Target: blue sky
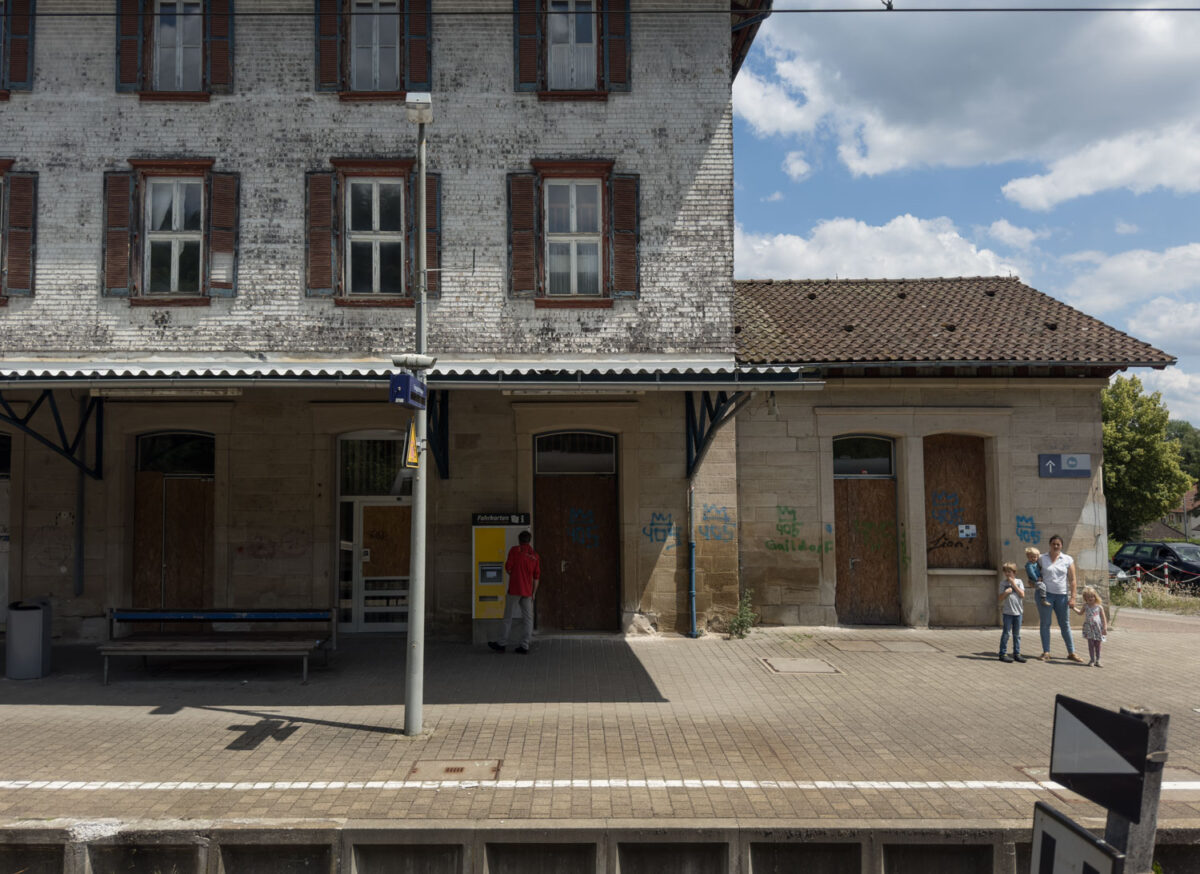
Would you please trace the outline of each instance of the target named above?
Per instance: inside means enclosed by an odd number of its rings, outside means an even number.
[[[1200,12],[887,13],[877,0],[840,0],[839,7],[879,10],[870,14],[775,14],[765,23],[735,84],[736,275],[740,278],[856,278],[1011,275],[1175,356],[1180,364],[1165,371],[1131,370],[1162,396],[1172,415],[1200,427],[1200,49]],[[1003,4],[894,0],[896,8]],[[833,6],[827,1],[777,0],[777,10]]]

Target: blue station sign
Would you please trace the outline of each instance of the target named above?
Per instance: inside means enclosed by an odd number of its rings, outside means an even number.
[[[1053,454],[1038,454],[1039,478],[1090,478],[1092,474],[1090,453],[1055,453]]]
[[[412,373],[403,372],[390,375],[389,398],[391,403],[398,404],[411,409],[426,409],[427,386]]]

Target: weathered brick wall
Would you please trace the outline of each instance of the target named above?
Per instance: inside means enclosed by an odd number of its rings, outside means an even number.
[[[0,351],[34,353],[135,352],[148,349],[387,353],[410,345],[413,313],[402,309],[351,310],[304,298],[304,173],[328,168],[330,157],[414,156],[415,130],[399,104],[349,103],[313,91],[313,5],[306,0],[240,3],[239,12],[296,14],[237,19],[234,93],[197,104],[140,103],[135,95],[115,93],[113,3],[43,0],[39,14],[98,12],[98,17],[41,17],[37,25],[35,90],[0,103],[0,156],[17,158],[15,169],[40,172],[36,298],[0,309]],[[512,90],[511,2],[491,0],[473,5],[494,15],[437,17],[437,11],[462,5],[437,0],[433,44],[435,122],[429,127],[428,161],[443,177],[443,293],[430,315],[430,349],[498,353],[728,351],[731,347],[732,241],[732,146],[728,15],[640,15],[633,4],[633,90],[599,102],[543,102]],[[126,169],[129,157],[215,157],[215,169],[242,175],[238,297],[201,308],[137,308],[100,297],[103,172]],[[611,310],[535,310],[532,303],[507,300],[506,173],[528,169],[533,158],[602,158],[641,178],[641,300],[616,302]],[[722,9],[714,0],[665,0],[654,9]]]
[[[832,381],[822,392],[778,393],[775,415],[761,399],[738,416],[737,446],[742,578],[765,622],[792,624],[834,623],[836,562],[831,470],[824,470],[828,442],[835,432],[896,437],[902,621],[915,625],[957,625],[996,622],[995,574],[929,572],[924,542],[916,535],[925,530],[922,466],[905,462],[910,447],[929,433],[958,432],[986,437],[990,446],[989,537],[996,570],[1004,560],[1023,564],[1023,550],[1032,543],[1045,553],[1050,535],[1059,533],[1078,564],[1079,584],[1107,585],[1106,522],[1101,473],[1102,439],[1098,381],[995,381],[850,384]],[[1093,472],[1091,479],[1047,479],[1038,477],[1037,455],[1048,452],[1091,453]],[[822,418],[846,425],[822,425]]]

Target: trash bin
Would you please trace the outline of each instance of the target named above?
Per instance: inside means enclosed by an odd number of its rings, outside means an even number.
[[[8,607],[6,633],[6,676],[10,679],[36,679],[51,673],[51,607],[48,599],[37,600],[12,602]]]

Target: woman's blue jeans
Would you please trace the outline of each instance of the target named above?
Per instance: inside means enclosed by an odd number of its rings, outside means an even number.
[[[1056,616],[1061,633],[1069,655],[1074,652],[1073,639],[1069,619],[1068,594],[1047,594],[1046,597],[1049,602],[1049,607],[1037,602],[1040,620],[1040,633],[1043,652],[1050,652],[1050,629],[1052,617]]]

